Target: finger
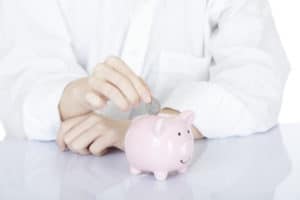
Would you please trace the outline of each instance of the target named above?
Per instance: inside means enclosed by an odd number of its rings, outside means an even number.
[[[146,103],[150,103],[151,101],[151,93],[149,88],[145,82],[133,72],[127,64],[119,58],[117,57],[111,56],[106,59],[105,63],[111,66],[116,70],[128,77],[136,89],[136,90],[141,98]]]
[[[101,97],[93,92],[88,92],[85,97],[86,100],[89,105],[94,109],[99,109],[103,108],[106,104],[107,103],[107,99],[105,97]]]
[[[87,117],[87,116],[84,115],[84,116],[75,117],[65,121],[61,123],[61,125],[59,131],[57,135],[56,141],[59,147],[62,151],[65,150],[66,146],[65,142],[64,141],[64,135],[72,128],[77,124]]]
[[[106,134],[101,137],[98,138],[90,145],[89,150],[93,155],[99,156],[103,155],[103,154],[107,148],[111,147],[113,144],[113,139],[111,134]]]
[[[96,77],[99,77],[99,79],[103,79],[111,83],[117,87],[132,105],[134,105],[138,104],[139,100],[139,95],[135,88],[129,79],[123,74],[117,71],[113,68],[109,66],[107,67],[103,67],[101,71],[97,71],[94,73]]]
[[[80,155],[88,155],[91,153],[87,150],[89,149],[71,149],[69,150]]]
[[[104,128],[99,128],[99,127],[97,124],[89,129],[83,134],[80,135],[80,136],[73,140],[71,145],[73,149],[77,150],[81,150],[85,149],[87,150],[89,145],[91,145],[97,138],[101,136],[103,129]]]
[[[92,127],[99,121],[99,117],[98,117],[94,115],[89,115],[89,117],[88,117],[72,128],[65,134],[64,141],[66,145],[70,148],[71,145],[73,140],[74,140],[84,132],[88,130],[88,129]]]
[[[90,77],[89,81],[92,88],[96,91],[103,95],[109,99],[121,109],[121,110],[126,111],[129,109],[129,104],[127,100],[119,90],[114,86],[109,83],[102,80],[97,79],[93,77]]]

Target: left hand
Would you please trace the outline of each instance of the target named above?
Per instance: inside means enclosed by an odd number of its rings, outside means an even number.
[[[89,154],[100,156],[104,154],[107,148],[111,147],[115,147],[121,150],[124,150],[124,141],[125,135],[130,124],[130,120],[115,120],[99,115],[95,113],[90,113],[82,116],[72,118],[63,122],[62,122],[60,130],[57,137],[57,143],[61,149],[61,150],[65,150],[67,146],[67,148],[76,153],[84,155]]]

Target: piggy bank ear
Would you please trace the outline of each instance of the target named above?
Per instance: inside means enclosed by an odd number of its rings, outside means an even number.
[[[158,118],[160,119],[157,119],[155,124],[154,127],[154,135],[157,136],[161,136],[163,132],[164,120],[163,118]]]
[[[190,111],[185,111],[181,113],[180,112],[179,117],[185,121],[189,124],[192,124],[194,120],[195,116],[194,112]]]

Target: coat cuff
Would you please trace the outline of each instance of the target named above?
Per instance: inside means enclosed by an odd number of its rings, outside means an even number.
[[[190,83],[183,84],[174,89],[165,101],[162,102],[162,106],[176,109],[180,111],[189,110],[193,111],[196,115],[194,124],[205,137],[210,138],[223,138],[223,137],[248,135],[254,132],[254,121],[251,114],[248,111],[243,103],[220,86],[210,82],[188,82]]]
[[[23,106],[23,126],[27,139],[47,141],[55,140],[58,131],[61,123],[60,113],[58,107],[60,99],[67,84],[71,82],[80,78],[84,77],[84,75],[70,75],[68,76],[52,78],[50,80],[44,81],[32,90],[25,98]]]

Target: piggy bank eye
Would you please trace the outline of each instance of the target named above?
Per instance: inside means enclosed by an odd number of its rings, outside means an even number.
[[[190,132],[190,130],[187,130],[188,135]]]
[[[178,136],[181,136],[181,132],[178,132]]]

